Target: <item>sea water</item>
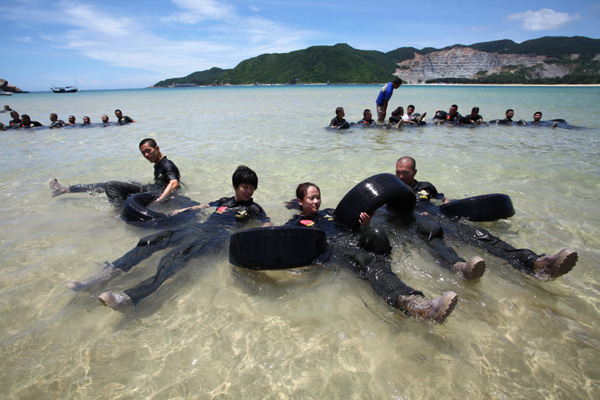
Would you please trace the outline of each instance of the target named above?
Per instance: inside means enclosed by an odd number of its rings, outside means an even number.
[[[94,124],[118,107],[137,122],[127,126],[1,131],[3,145],[0,189],[0,390],[3,398],[107,398],[356,399],[379,398],[415,399],[432,398],[600,398],[600,200],[600,87],[515,87],[438,85],[434,86],[403,86],[394,92],[389,109],[414,103],[417,112],[428,112],[428,127],[330,132],[324,129],[338,106],[344,107],[348,121],[360,120],[364,108],[373,109],[379,86],[280,86],[82,91],[75,94],[29,93],[2,99],[15,109],[47,125],[51,111],[66,121],[69,114],[90,116]],[[141,263],[127,274],[87,293],[74,293],[64,283],[95,275],[101,268],[98,263],[115,260],[154,231],[125,224],[103,195],[72,194],[51,198],[47,179],[55,177],[65,184],[126,180],[151,181],[153,167],[138,153],[138,142],[145,137],[156,138],[162,152],[179,166],[188,196],[202,203],[233,195],[230,176],[240,163],[257,171],[260,183],[254,197],[276,224],[284,224],[293,213],[282,205],[293,197],[298,182],[311,181],[321,186],[324,207],[335,207],[344,194],[360,181],[379,172],[394,172],[396,159],[407,154],[417,159],[417,179],[430,181],[449,198],[457,199],[487,193],[508,193],[517,211],[509,220],[475,224],[489,230],[515,246],[549,254],[569,246],[580,254],[576,267],[566,275],[548,283],[515,270],[505,261],[462,243],[452,243],[461,257],[484,256],[487,272],[476,282],[467,282],[439,266],[421,243],[399,241],[393,231],[393,269],[404,282],[433,298],[450,289],[460,296],[457,307],[443,325],[409,317],[384,303],[360,277],[344,264],[334,263],[298,271],[256,272],[236,268],[228,262],[227,246],[192,262],[134,309],[121,314],[101,305],[96,296],[104,290],[123,291],[154,273],[162,252]],[[455,102],[464,115],[477,105],[485,119],[503,118],[505,109],[514,108],[516,119],[530,120],[535,111],[543,111],[544,119],[563,118],[580,129],[486,126],[467,128],[433,125],[430,119],[437,109],[447,110]],[[209,216],[210,208],[196,217],[200,222]],[[0,122],[8,123],[9,113],[0,114]],[[379,214],[372,223],[384,223]]]

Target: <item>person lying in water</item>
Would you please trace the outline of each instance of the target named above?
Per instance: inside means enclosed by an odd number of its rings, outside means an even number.
[[[349,233],[342,225],[337,223],[331,209],[320,210],[321,200],[321,192],[318,186],[310,182],[298,184],[296,195],[301,213],[288,220],[287,225],[300,226],[323,230],[326,234],[330,243],[335,250],[350,258],[355,269],[361,276],[368,280],[375,292],[379,295],[391,306],[399,309],[411,316],[435,321],[441,323],[449,316],[458,301],[458,295],[451,291],[445,292],[442,296],[432,299],[426,298],[423,293],[410,287],[401,281],[391,268],[391,253],[392,249],[386,232],[382,229],[370,227],[372,215],[362,212],[358,218],[363,231],[359,234],[359,248],[342,239],[344,235]]]
[[[540,255],[529,249],[518,249],[496,237],[487,230],[458,221],[454,222],[441,215],[431,215],[426,211],[429,201],[438,197],[437,189],[430,183],[416,180],[416,161],[411,157],[406,156],[400,158],[396,163],[396,175],[415,192],[419,201],[418,207],[422,209],[417,220],[417,228],[418,232],[436,255],[442,260],[442,265],[448,266],[451,270],[467,279],[473,279],[481,276],[485,268],[485,264],[480,257],[475,257],[467,262],[458,256],[454,250],[444,243],[444,232],[468,244],[476,246],[495,256],[505,259],[515,268],[543,280],[554,279],[567,273],[574,267],[578,259],[577,253],[573,249],[565,248],[553,255]]]
[[[258,185],[258,178],[255,172],[246,166],[238,166],[232,177],[234,196],[222,198],[213,202],[195,207],[199,208],[216,207],[214,213],[203,223],[193,224],[174,230],[167,230],[142,238],[135,247],[113,262],[108,263],[99,274],[84,281],[75,281],[67,283],[67,287],[75,291],[92,290],[98,283],[105,283],[123,273],[129,272],[132,268],[158,251],[177,246],[160,259],[156,272],[153,276],[122,292],[107,291],[100,294],[99,299],[105,305],[115,309],[122,309],[138,303],[153,293],[169,278],[185,266],[190,260],[220,249],[234,231],[252,221],[257,221],[264,226],[270,225],[270,221],[261,206],[254,202],[252,197]],[[185,212],[190,208],[180,210]]]
[[[70,185],[72,186],[62,186],[55,177],[49,180],[49,185],[53,196],[57,196],[69,193],[94,192],[106,193],[110,203],[117,207],[121,207],[129,196],[135,194],[145,192],[154,192],[157,196],[153,203],[158,203],[168,198],[180,187],[180,174],[178,169],[172,161],[163,156],[158,145],[154,139],[148,138],[142,140],[139,144],[139,149],[142,154],[149,162],[154,164],[154,183],[144,185],[136,183],[131,183],[112,181],[101,183]]]

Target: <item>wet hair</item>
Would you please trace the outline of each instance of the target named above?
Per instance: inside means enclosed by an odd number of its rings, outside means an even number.
[[[452,103],[451,108],[456,108],[458,111],[458,105],[457,104],[453,104]]]
[[[253,170],[248,167],[244,165],[239,165],[235,171],[232,177],[232,181],[234,188],[238,187],[242,184],[246,184],[253,185],[255,189],[258,188],[258,179],[257,175]]]
[[[507,109],[505,113],[505,114],[511,111],[514,112],[514,110],[512,109]]]
[[[22,114],[21,116],[22,120],[24,118],[30,119],[29,115],[27,114]]]
[[[473,107],[472,110],[472,112],[474,112],[478,113],[480,111],[479,108],[480,107]]]
[[[367,116],[366,115],[367,112],[371,112],[371,110],[369,109],[365,109],[363,112],[363,116]]]
[[[17,111],[13,110],[14,111],[11,111],[10,115],[13,119],[18,117],[19,117],[19,113]],[[16,117],[15,116],[16,114]]]
[[[52,113],[51,112],[50,117],[54,117],[52,116],[57,117],[57,114],[56,113]]]
[[[398,77],[393,81],[393,84],[396,84],[401,85],[402,83],[402,79]]]
[[[411,104],[407,106],[407,109],[412,107],[414,111],[415,107],[415,106]]]
[[[416,168],[416,160],[413,158],[409,156],[403,156],[396,161],[399,162],[404,159],[407,159],[411,161],[412,166],[412,170],[415,170]]]
[[[309,187],[316,187],[320,194],[320,192],[321,192],[319,187],[315,184],[310,182],[306,182],[299,184],[297,188],[296,189],[296,198],[300,199],[304,199],[307,193]]]
[[[343,107],[337,107],[335,111],[336,115],[342,111],[344,111]]]
[[[392,111],[391,115],[394,116],[401,114],[405,113],[404,112],[404,111],[403,107],[398,107],[393,111]]]
[[[123,112],[119,109],[117,109],[113,112],[117,113],[115,112],[121,112],[121,113]]]
[[[542,116],[542,112],[541,111],[537,111],[534,113],[534,117],[536,114],[540,114],[540,116]]]
[[[142,145],[146,144],[153,148],[155,148],[158,146],[155,140],[151,138],[145,138],[147,139],[143,139],[139,144],[138,148],[141,148],[142,146]]]

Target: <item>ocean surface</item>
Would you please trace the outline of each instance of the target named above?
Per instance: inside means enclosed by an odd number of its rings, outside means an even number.
[[[464,115],[477,105],[485,119],[503,118],[506,108],[515,109],[515,119],[531,120],[534,111],[543,111],[544,119],[563,118],[580,129],[486,126],[467,128],[429,125],[413,129],[329,131],[325,129],[337,106],[345,107],[347,121],[359,121],[365,108],[373,109],[380,86],[275,86],[84,91],[73,94],[33,93],[3,97],[4,103],[46,125],[51,111],[66,121],[69,114],[90,116],[94,124],[118,107],[137,122],[126,126],[2,131],[3,155],[0,177],[0,397],[10,399],[435,399],[600,399],[600,87],[401,86],[391,98],[390,109],[411,104],[429,116],[456,103]],[[152,275],[164,251],[154,255],[127,274],[89,292],[77,293],[66,288],[64,283],[93,276],[102,268],[98,263],[115,260],[154,231],[126,224],[103,195],[72,194],[52,198],[47,181],[55,176],[63,184],[89,183],[116,180],[151,181],[153,167],[138,153],[138,142],[145,137],[156,138],[163,153],[179,166],[188,196],[202,203],[233,195],[230,176],[240,163],[252,167],[260,178],[254,198],[277,225],[285,223],[293,213],[282,205],[294,197],[296,184],[309,180],[321,186],[324,207],[335,207],[344,194],[363,179],[380,172],[394,172],[396,159],[407,154],[417,159],[418,179],[432,182],[449,198],[458,199],[488,193],[507,193],[517,210],[511,219],[477,224],[514,245],[550,255],[567,246],[577,250],[580,260],[570,273],[553,281],[542,281],[512,268],[507,262],[468,245],[453,243],[459,255],[467,259],[478,254],[488,262],[483,278],[469,283],[437,265],[430,252],[416,241],[401,241],[388,225],[393,242],[393,269],[403,281],[433,298],[450,289],[459,294],[458,306],[443,325],[409,317],[384,303],[354,271],[339,262],[294,271],[256,272],[235,267],[228,262],[227,245],[191,262],[151,296],[127,312],[118,312],[101,305],[96,296],[104,290],[121,291]],[[195,217],[202,222],[213,209],[208,209]],[[380,211],[372,224],[386,224]],[[9,113],[1,113],[0,122],[8,123]]]

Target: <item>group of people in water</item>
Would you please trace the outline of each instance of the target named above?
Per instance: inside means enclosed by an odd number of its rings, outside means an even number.
[[[103,114],[101,117],[101,123],[96,124],[92,124],[91,120],[89,116],[84,116],[82,119],[82,123],[78,123],[74,115],[69,115],[68,122],[59,119],[57,113],[51,113],[49,116],[50,123],[47,127],[51,129],[57,128],[72,127],[89,127],[97,125],[104,126],[110,125],[111,123],[107,114]],[[42,127],[46,126],[38,121],[32,120],[28,114],[24,114],[20,115],[16,110],[11,109],[9,105],[4,105],[4,110],[1,112],[10,112],[11,119],[6,126],[0,122],[0,130],[16,129]],[[129,117],[122,114],[121,110],[118,109],[114,112],[117,119],[116,125],[122,125],[134,122],[134,120]]]
[[[373,118],[372,111],[368,109],[363,110],[363,118],[356,123],[347,121],[343,107],[337,107],[335,111],[336,115],[330,122],[328,128],[337,129],[348,129],[352,127],[375,127],[398,128],[405,126],[422,126],[426,124],[425,118],[427,113],[416,113],[414,104],[408,105],[405,112],[404,108],[400,106],[391,112],[391,116],[386,120],[388,105],[394,91],[402,85],[402,81],[399,77],[384,85],[380,91],[376,100],[377,114],[377,122]],[[458,111],[458,105],[452,104],[447,112],[437,108],[433,118],[433,124],[468,125],[510,125],[535,126],[547,126],[555,128],[567,122],[563,119],[557,119],[542,121],[542,112],[536,111],[533,115],[532,121],[514,120],[514,109],[506,110],[504,118],[487,121],[479,114],[479,107],[473,107],[469,115],[462,116]]]
[[[91,291],[122,274],[160,250],[174,248],[162,257],[153,276],[122,292],[104,291],[97,296],[103,304],[115,309],[124,309],[139,302],[153,293],[169,278],[193,259],[220,248],[235,231],[252,226],[268,226],[272,224],[264,209],[251,198],[258,187],[258,177],[253,170],[245,166],[238,166],[232,176],[233,193],[207,204],[198,204],[174,210],[168,214],[167,218],[211,207],[215,210],[206,221],[188,223],[144,237],[127,253],[111,262],[107,262],[100,273],[86,280],[69,282],[66,286],[75,291]],[[485,230],[444,216],[438,210],[437,205],[447,201],[430,182],[416,181],[416,161],[406,155],[397,160],[393,179],[416,199],[416,208],[401,210],[399,216],[391,212],[387,228],[395,230],[420,247],[425,244],[439,264],[467,280],[480,279],[487,267],[482,257],[462,258],[445,242],[445,238],[451,237],[481,248],[491,254],[505,259],[518,270],[544,280],[556,278],[570,271],[577,261],[577,252],[566,248],[553,255],[547,256],[528,249],[517,249]],[[358,229],[352,229],[337,220],[333,209],[321,210],[321,189],[311,181],[298,184],[295,195],[299,213],[291,218],[285,225],[322,230],[326,234],[333,258],[348,265],[368,281],[373,289],[388,304],[414,317],[442,322],[450,315],[458,300],[457,292],[447,291],[435,298],[428,298],[420,291],[407,286],[392,270],[392,246],[384,227],[371,227],[372,213],[360,212],[357,223]],[[113,205],[120,208],[130,195],[146,192],[154,193],[154,204],[168,201],[178,194],[181,179],[178,167],[164,156],[155,140],[148,138],[139,142],[139,150],[150,163],[154,164],[154,183],[145,185],[111,182],[82,185],[62,186],[55,177],[49,181],[53,196],[79,192],[105,192]]]

